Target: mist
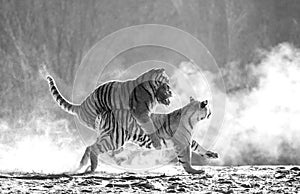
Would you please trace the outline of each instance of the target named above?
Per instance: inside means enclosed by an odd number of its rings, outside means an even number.
[[[10,123],[4,119],[0,119],[0,128],[1,132],[0,137],[0,164],[2,172],[27,172],[50,173],[56,173],[69,172],[73,170],[78,166],[81,152],[84,150],[84,145],[78,135],[76,135],[76,129],[71,126],[69,120],[62,118],[58,118],[51,114],[51,110],[43,109],[43,104],[37,103],[35,110],[28,115],[29,120],[19,119],[14,123]]]
[[[202,146],[219,154],[219,158],[215,160],[209,160],[197,157],[193,158],[193,164],[220,165],[291,165],[300,164],[300,144],[299,140],[300,136],[300,107],[299,103],[300,95],[300,50],[289,43],[282,43],[268,50],[257,50],[254,62],[246,65],[248,70],[244,79],[249,77],[252,81],[248,83],[248,88],[239,88],[226,94],[226,105],[224,119],[221,129],[213,131],[214,129],[211,119],[200,122],[195,126],[193,137]],[[198,71],[193,63],[184,61],[178,65],[178,68],[171,77],[171,83],[174,94],[172,98],[170,107],[166,108],[159,106],[156,111],[166,113],[183,106],[189,102],[189,96],[193,96],[199,100],[212,100],[212,89],[218,90],[217,86],[209,83],[213,83],[215,76],[211,73],[207,71]],[[147,152],[149,154],[135,154],[136,160],[132,160],[131,166],[138,165],[133,161],[143,161],[143,158],[147,155],[147,162],[153,165],[160,162],[160,155],[155,152]],[[214,136],[215,144],[206,147],[205,144],[209,129]],[[229,72],[233,77],[238,73],[239,69],[233,70]],[[211,106],[212,112],[218,111],[218,107]],[[169,161],[173,160],[175,155],[169,154]],[[133,153],[139,151],[131,151],[129,155]],[[221,95],[219,92],[214,95]]]
[[[259,50],[260,63],[256,64],[250,64],[252,70],[248,72],[252,76],[258,79],[258,85],[248,90],[237,91],[227,95],[227,99],[225,120],[220,137],[215,148],[220,154],[220,159],[219,164],[226,165],[276,164],[300,164],[300,128],[300,107],[299,103],[300,95],[300,50],[292,45],[284,42],[268,51],[264,50]]]

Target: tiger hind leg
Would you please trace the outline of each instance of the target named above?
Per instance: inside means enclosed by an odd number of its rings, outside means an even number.
[[[96,143],[92,145],[87,147],[83,156],[80,162],[80,164],[76,171],[78,171],[84,167],[87,164],[89,159],[90,159],[90,165],[85,169],[84,173],[93,173],[96,169],[98,165],[98,158],[99,152],[97,146],[97,141]]]
[[[96,168],[94,167],[96,162],[95,161],[95,155],[93,149],[92,151],[92,146],[88,146],[85,151],[80,162],[80,163],[79,167],[74,171],[76,172],[80,171],[88,162],[89,158],[91,160],[91,164],[93,164],[93,168]],[[90,165],[85,169],[84,173],[92,172],[93,171],[89,169],[91,169],[91,165]]]
[[[190,174],[202,174],[206,171],[202,170],[198,170],[194,169],[191,165],[191,150],[190,146],[185,146],[187,147],[183,148],[181,146],[176,148],[176,152],[177,154],[178,160],[182,165],[185,171]]]
[[[90,157],[91,150],[91,146],[88,146],[86,149],[84,154],[80,162],[80,164],[79,169],[80,169],[87,164],[88,160]]]
[[[80,171],[83,167],[84,166],[87,164],[88,160],[90,157],[90,146],[88,146],[85,151],[84,154],[81,159],[79,167],[78,167],[72,172],[76,173]]]
[[[98,155],[99,153],[95,150],[97,149],[93,149],[93,146],[90,154],[90,157],[91,167],[90,171],[93,172],[95,171],[98,165]],[[94,147],[97,145],[93,145]]]
[[[87,147],[87,148],[81,160],[80,165],[80,169],[85,165],[87,164],[89,158],[91,163],[90,171],[88,167],[88,169],[86,169],[86,173],[91,173],[95,171],[98,165],[98,155],[101,154],[106,153],[109,151],[117,150],[118,149],[124,145],[120,143],[112,143],[116,141],[113,135],[109,134],[105,134],[97,138],[97,141],[92,145]]]

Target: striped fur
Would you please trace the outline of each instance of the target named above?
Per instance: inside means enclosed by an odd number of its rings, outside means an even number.
[[[167,141],[172,141],[178,157],[178,161],[182,164],[185,170],[190,173],[202,173],[203,171],[194,170],[191,166],[191,150],[203,156],[211,157],[212,158],[217,157],[217,154],[206,150],[195,141],[190,138],[194,127],[200,120],[210,117],[210,111],[206,101],[201,102],[191,99],[190,103],[183,107],[168,114],[151,114],[151,119],[156,129],[157,129],[156,134],[160,139],[162,143],[168,146]],[[113,110],[115,111],[105,112],[95,120],[97,128],[101,129],[101,133],[96,142],[87,148],[83,157],[80,163],[80,168],[84,166],[88,161],[89,157],[91,160],[91,172],[96,169],[98,160],[97,159],[99,154],[120,149],[124,144],[125,142],[130,141],[137,143],[140,147],[150,148],[155,147],[148,135],[146,135],[140,125],[135,120],[130,112],[126,110]]]
[[[158,103],[169,104],[169,100],[167,98],[171,96],[168,85],[169,83],[169,79],[164,69],[152,69],[142,74],[136,79],[124,81],[110,81],[99,86],[89,95],[86,98],[81,104],[74,104],[66,100],[60,93],[52,77],[48,74],[46,75],[52,96],[61,108],[71,114],[76,115],[83,124],[95,130],[95,120],[97,116],[104,112],[121,109],[122,110],[131,110],[136,120],[140,121],[145,118],[149,117],[152,109]]]

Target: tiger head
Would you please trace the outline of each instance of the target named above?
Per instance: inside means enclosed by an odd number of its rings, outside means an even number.
[[[170,104],[170,100],[169,99],[172,95],[169,84],[170,83],[168,75],[166,73],[164,68],[159,68],[161,69],[153,69],[148,72],[154,72],[152,75],[151,80],[155,80],[155,84],[153,84],[157,86],[157,89],[155,95],[157,102],[165,105],[169,105]]]
[[[157,69],[152,69],[145,73],[144,72],[144,76],[148,79],[145,80],[152,80],[153,85],[156,91],[154,95],[158,103],[166,105],[168,105],[170,104],[170,100],[169,99],[172,95],[172,93],[170,87],[170,80],[164,68],[161,68]]]
[[[172,95],[172,93],[170,89],[170,86],[166,83],[162,83],[158,88],[156,92],[155,96],[158,102],[165,105],[169,105],[170,104],[170,100],[169,99]]]
[[[170,103],[169,97],[173,96],[172,95],[169,84],[170,82],[168,75],[166,73],[164,68],[153,68],[139,76],[137,79],[137,81],[139,84],[147,82],[147,83],[151,83],[151,87],[154,92],[154,97],[157,102],[165,105],[169,105]]]
[[[190,97],[190,103],[186,105],[183,109],[182,114],[182,118],[184,118],[186,116],[186,118],[190,119],[187,121],[193,126],[199,121],[210,117],[211,113],[211,111],[209,107],[208,102],[207,100],[201,102],[196,100],[192,97]]]

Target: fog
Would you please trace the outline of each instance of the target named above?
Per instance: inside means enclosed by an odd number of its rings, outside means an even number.
[[[216,146],[220,154],[220,164],[233,165],[266,164],[300,164],[300,141],[299,143],[300,131],[299,127],[300,121],[300,106],[299,102],[300,94],[300,50],[292,45],[285,43],[277,46],[268,51],[260,50],[260,63],[251,65],[251,75],[258,78],[258,85],[248,91],[243,90],[232,94],[227,94],[227,100],[225,120],[221,136]]]

